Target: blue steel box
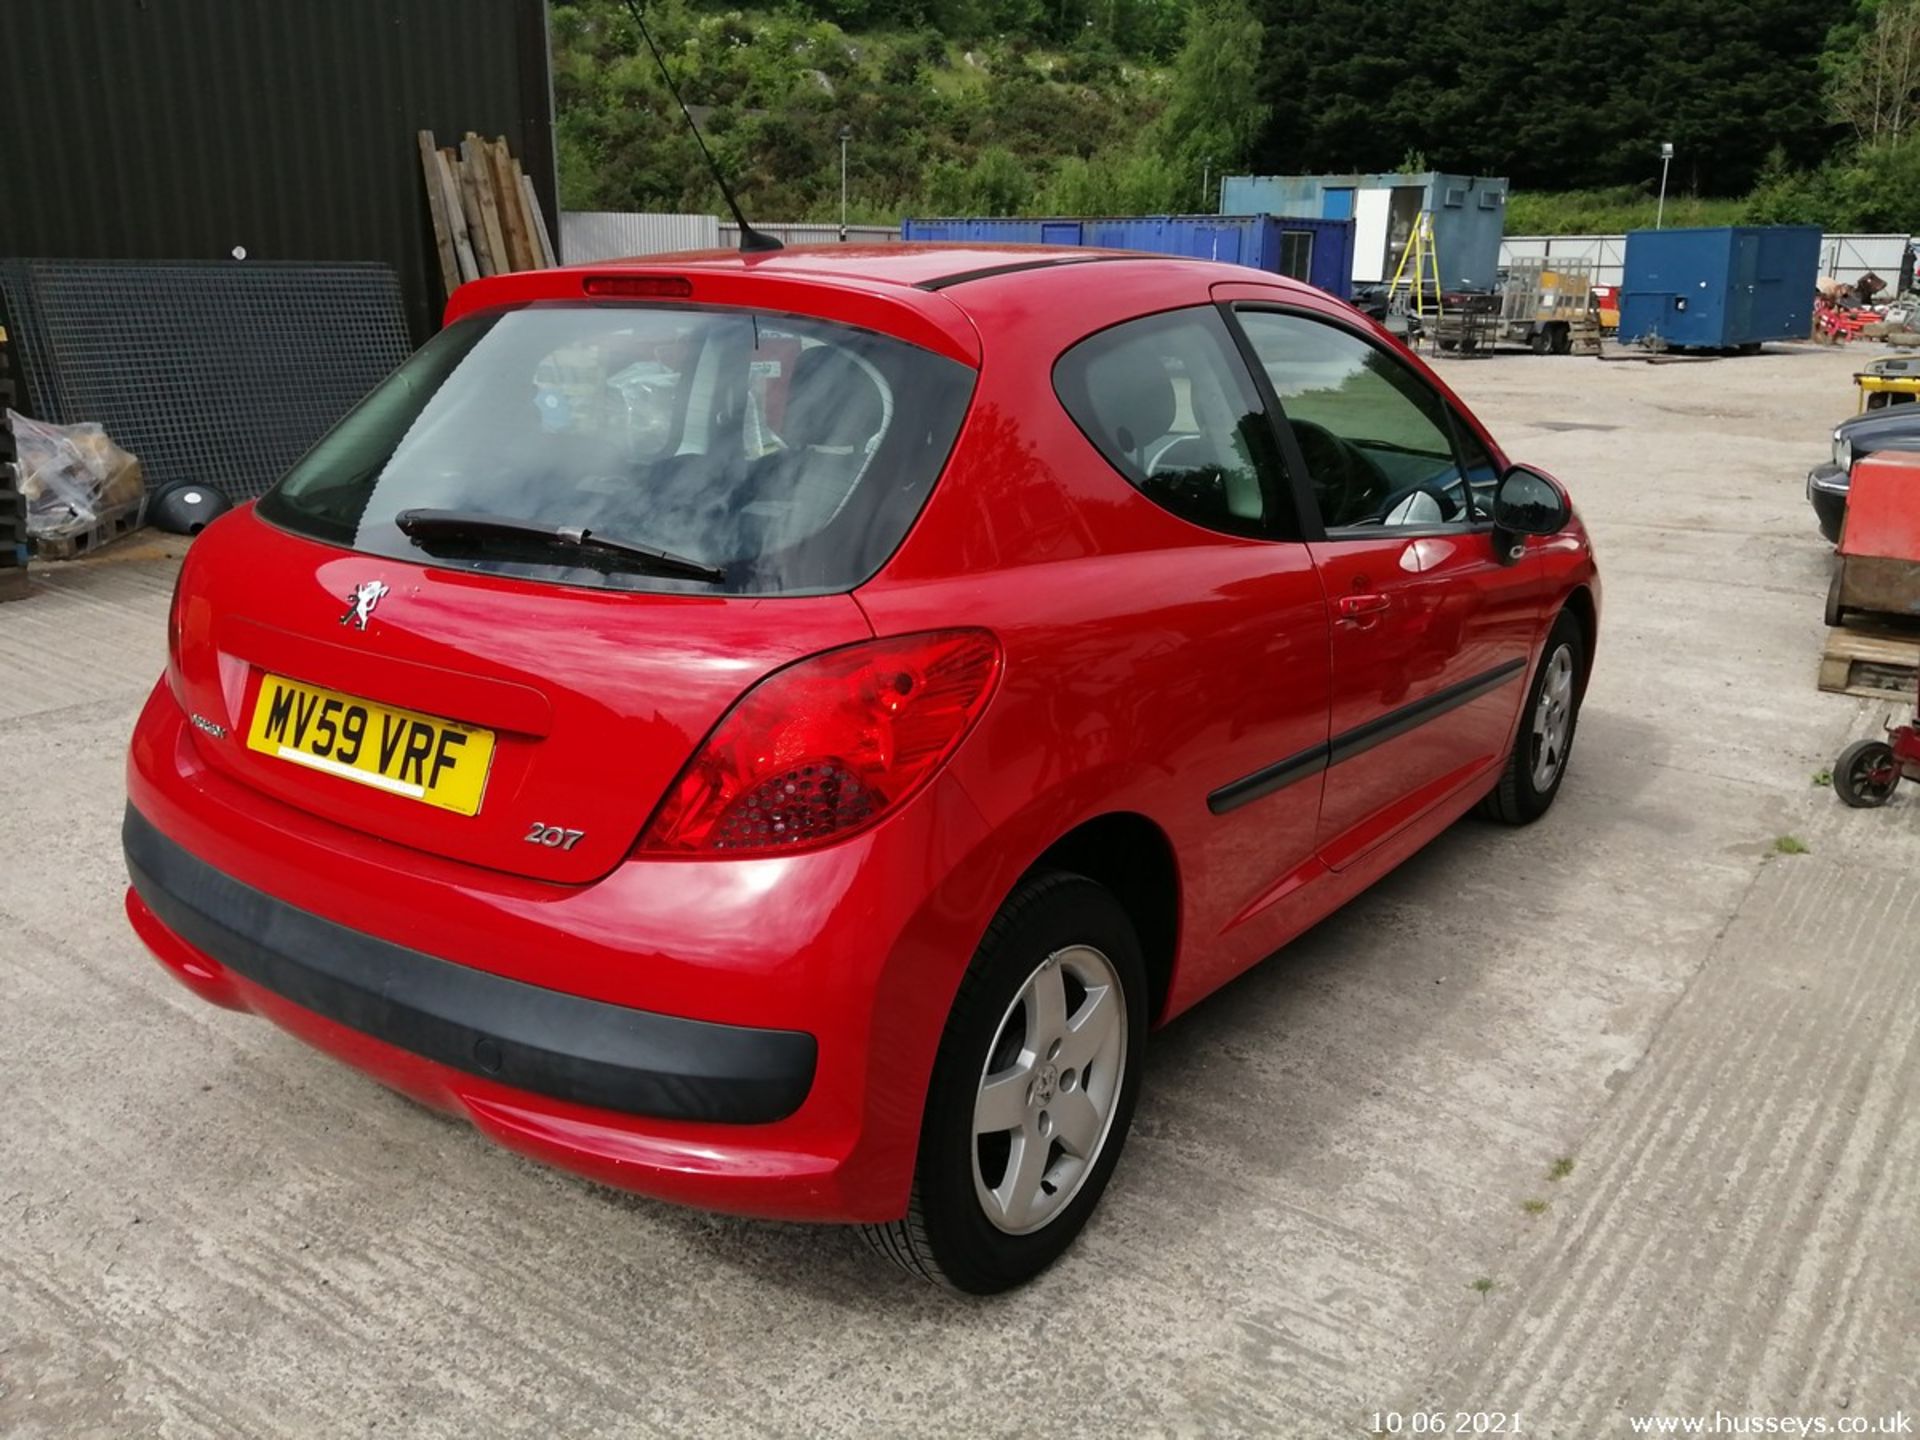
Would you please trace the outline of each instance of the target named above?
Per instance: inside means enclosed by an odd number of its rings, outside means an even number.
[[[1769,340],[1809,338],[1821,242],[1821,230],[1813,226],[1688,228],[1633,231],[1627,237],[1620,305],[1619,337],[1625,342],[1655,343],[1674,348],[1729,349],[1752,347]]]

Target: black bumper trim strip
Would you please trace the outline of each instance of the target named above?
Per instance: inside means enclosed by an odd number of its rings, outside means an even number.
[[[1349,759],[1497,689],[1526,669],[1525,658],[1517,658],[1401,707],[1332,739],[1329,743],[1304,750],[1209,792],[1207,800],[1209,810],[1219,816]]]
[[[122,828],[129,875],[140,898],[169,929],[225,967],[319,1015],[426,1059],[521,1090],[587,1106],[666,1119],[745,1124],[778,1121],[797,1110],[812,1086],[817,1054],[815,1038],[802,1032],[733,1026],[647,1012],[519,982],[384,941],[287,904],[227,876],[181,848],[129,804]]]

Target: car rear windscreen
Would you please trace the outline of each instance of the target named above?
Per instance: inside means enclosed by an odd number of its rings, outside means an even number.
[[[259,503],[260,516],[291,531],[364,552],[558,583],[709,594],[801,594],[845,591],[871,577],[903,539],[944,464],[970,399],[973,370],[896,339],[830,322],[742,310],[563,304],[485,313],[460,320],[422,347],[309,452]],[[722,579],[693,579],[638,564],[569,554],[566,546],[499,542],[499,536],[410,539],[395,518],[418,511],[476,515],[557,528],[676,556],[719,571]]]

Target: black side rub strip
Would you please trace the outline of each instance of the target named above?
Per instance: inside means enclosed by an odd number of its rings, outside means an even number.
[[[1408,704],[1333,738],[1328,744],[1305,750],[1219,788],[1207,795],[1210,812],[1221,815],[1333,765],[1337,765],[1501,687],[1526,669],[1525,658],[1516,658]]]
[[[1330,744],[1329,765],[1336,765],[1497,689],[1526,669],[1526,659],[1517,657],[1494,668],[1408,704],[1333,738]]]
[[[383,941],[286,904],[221,873],[171,841],[129,804],[123,824],[123,842],[133,888],[164,924],[201,951],[242,976],[315,1013],[429,1060],[547,1097],[638,1115],[723,1123],[767,1123],[797,1110],[813,1084],[817,1044],[810,1034],[724,1025],[646,1012],[522,983]]]
[[[1288,757],[1232,782],[1210,793],[1207,800],[1209,810],[1219,816],[1325,769],[1328,763],[1328,746],[1323,744]]]

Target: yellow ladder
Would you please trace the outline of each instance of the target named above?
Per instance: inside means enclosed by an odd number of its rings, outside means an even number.
[[[1429,285],[1431,289],[1431,312],[1437,317],[1440,309],[1441,289],[1431,210],[1418,213],[1411,235],[1397,265],[1389,287],[1389,296],[1407,287],[1409,311],[1424,320],[1429,316]]]

